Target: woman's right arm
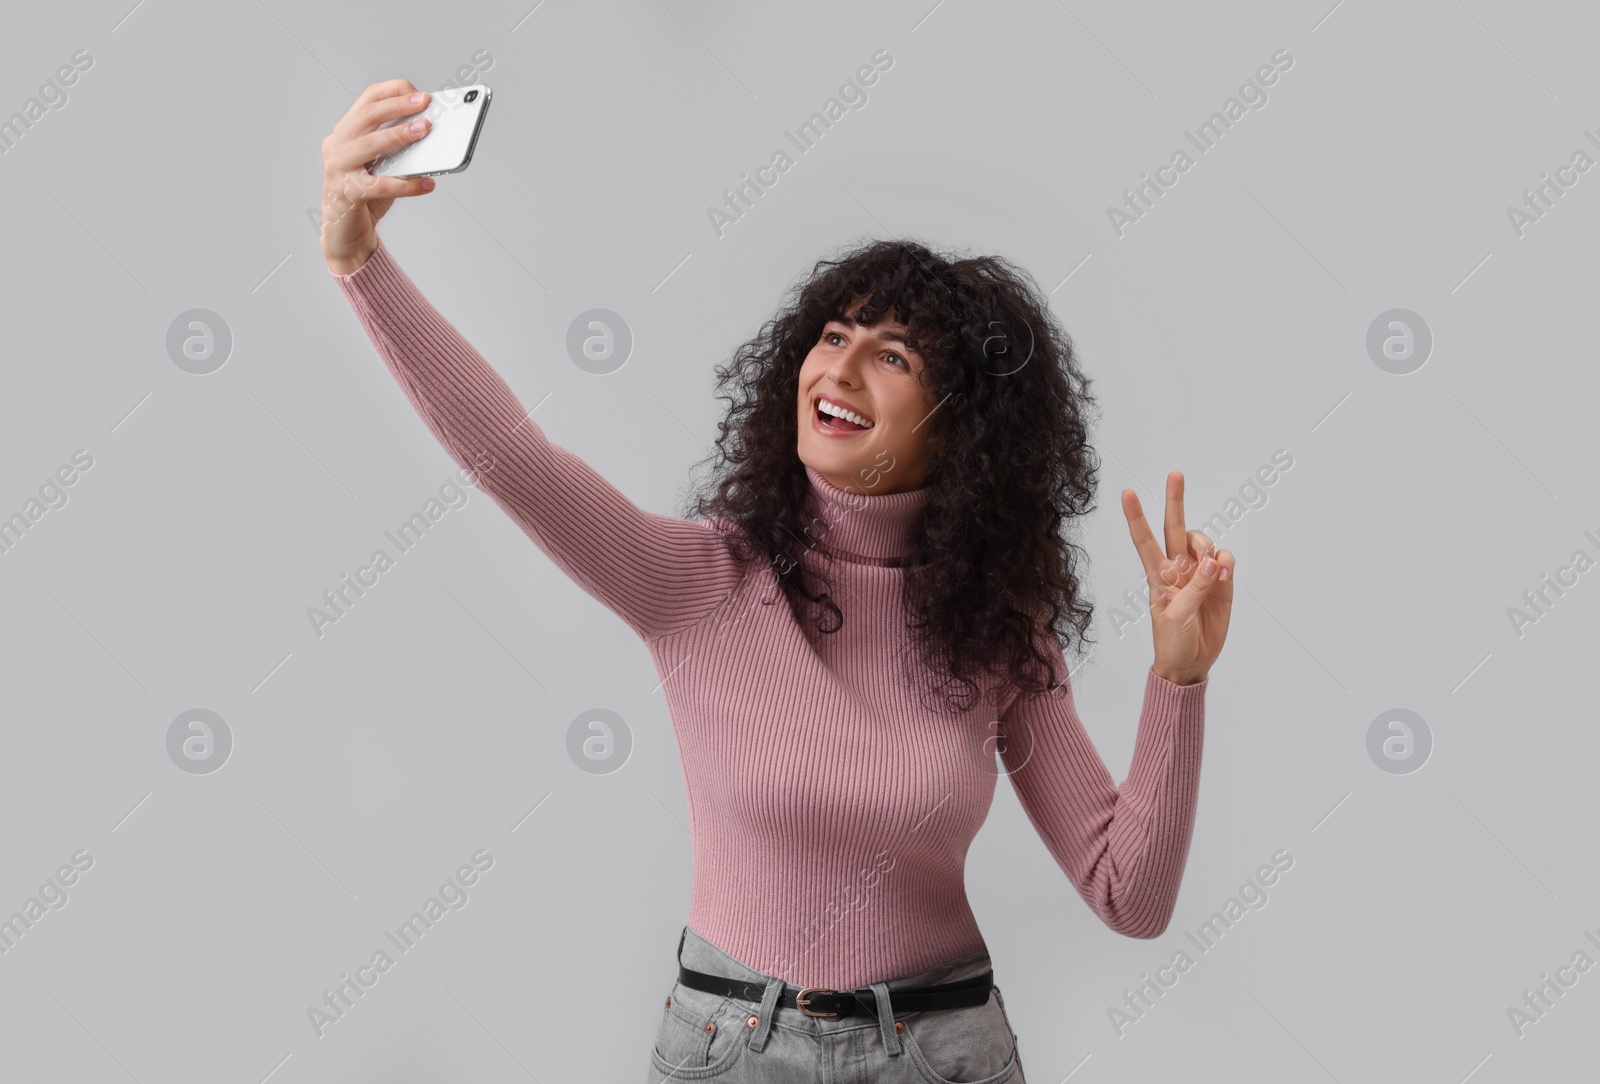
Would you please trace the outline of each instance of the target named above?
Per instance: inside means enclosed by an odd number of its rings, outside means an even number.
[[[742,571],[712,525],[643,511],[573,453],[550,442],[497,372],[419,291],[375,234],[375,223],[395,197],[423,192],[416,180],[372,177],[363,167],[375,156],[368,138],[383,120],[421,109],[407,100],[414,88],[402,79],[370,86],[324,144],[325,174],[323,249],[330,271],[392,375],[430,430],[459,464],[477,473],[477,482],[567,575],[649,641],[688,627],[713,611],[741,581]],[[389,179],[401,185],[374,214],[359,193],[381,192]]]

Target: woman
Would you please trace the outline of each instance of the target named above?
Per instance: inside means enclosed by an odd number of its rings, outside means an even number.
[[[1113,930],[1154,938],[1169,922],[1189,846],[1201,759],[1204,691],[1229,623],[1234,557],[1182,523],[1182,475],[1168,476],[1164,554],[1129,489],[1122,506],[1149,583],[1154,651],[1129,779],[1115,787],[1072,706],[1061,627],[1083,638],[1092,613],[1059,527],[1089,510],[1096,476],[1084,413],[1091,401],[1067,340],[1027,280],[997,258],[949,261],[914,243],[880,242],[819,266],[792,303],[718,371],[732,405],[717,442],[726,470],[694,521],[642,511],[573,454],[551,443],[498,375],[414,287],[374,231],[394,200],[433,189],[426,179],[372,178],[363,165],[416,133],[378,127],[425,106],[405,79],[369,85],[325,142],[324,253],[331,273],[410,402],[459,464],[487,465],[478,482],[560,568],[644,638],[663,680],[688,792],[695,873],[691,907],[651,1059],[650,1080],[1022,1081],[1017,1045],[962,883],[965,854],[993,799],[997,754],[1034,826],[1081,896]]]

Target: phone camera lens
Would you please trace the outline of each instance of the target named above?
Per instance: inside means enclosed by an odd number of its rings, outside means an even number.
[[[475,100],[478,95],[478,90],[471,90],[466,93],[464,101],[471,102]]]

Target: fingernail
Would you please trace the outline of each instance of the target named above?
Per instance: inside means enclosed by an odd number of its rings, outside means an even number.
[[[1209,554],[1201,560],[1199,571],[1202,576],[1209,578],[1216,575],[1217,563]]]
[[[1224,565],[1219,574],[1219,580],[1231,580],[1231,570]]]
[[[419,104],[423,101],[425,95],[421,92],[417,92],[412,94],[409,99],[409,103],[414,105]]]
[[[435,182],[430,178],[425,178],[421,180],[419,187],[420,187],[422,191],[432,191],[435,186]]]
[[[423,130],[425,122],[419,118],[408,125],[408,131],[415,133]]]

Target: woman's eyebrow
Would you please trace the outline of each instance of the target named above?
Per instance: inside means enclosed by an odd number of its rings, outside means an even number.
[[[860,327],[874,332],[878,337],[901,344],[909,352],[921,356],[920,352],[912,345],[908,341],[904,333],[890,329],[861,324],[856,321],[848,313],[834,318],[833,322],[839,323],[847,326]]]

